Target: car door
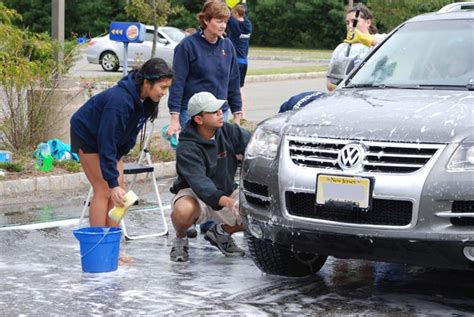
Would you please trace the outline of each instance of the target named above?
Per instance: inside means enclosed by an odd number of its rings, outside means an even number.
[[[174,49],[176,45],[176,44],[171,43],[163,34],[159,29],[158,34],[156,52],[156,57],[159,57],[163,59],[170,65],[172,65],[172,62],[174,53]]]
[[[153,42],[153,29],[147,28],[145,33],[144,42],[140,43],[130,43],[128,50],[128,62],[129,66],[134,66],[141,65],[151,57],[152,46]]]

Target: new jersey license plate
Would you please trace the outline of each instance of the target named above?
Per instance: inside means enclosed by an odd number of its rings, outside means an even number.
[[[317,176],[316,191],[316,204],[325,205],[323,204],[332,203],[345,204],[355,206],[362,209],[367,209],[370,207],[371,185],[371,178],[328,175],[320,174]]]

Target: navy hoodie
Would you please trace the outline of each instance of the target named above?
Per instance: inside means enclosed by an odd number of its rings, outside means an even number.
[[[304,107],[315,100],[321,97],[326,95],[326,93],[318,91],[311,91],[307,92],[304,92],[291,97],[280,106],[279,113],[282,113],[288,111],[293,110],[295,107],[300,108]]]
[[[217,130],[213,139],[204,139],[197,131],[190,121],[180,135],[176,155],[176,166],[178,178],[170,189],[172,193],[177,194],[179,190],[186,188],[191,188],[202,201],[216,210],[220,210],[219,201],[220,197],[224,195],[229,196],[235,190],[234,179],[237,167],[237,163],[236,154],[243,154],[250,138],[250,133],[246,130],[241,128],[235,124],[224,123],[223,127]]]
[[[100,157],[100,166],[103,178],[107,181],[109,188],[113,188],[119,185],[118,179],[119,173],[116,167],[118,160],[132,149],[136,142],[137,135],[146,121],[150,116],[155,103],[147,98],[144,103],[140,100],[139,93],[139,86],[135,80],[136,72],[131,72],[119,81],[117,85],[98,94],[89,99],[82,107],[75,112],[70,121],[72,131],[82,140],[98,153]]]
[[[179,113],[183,110],[187,110],[188,100],[196,93],[204,91],[212,93],[216,98],[228,101],[232,113],[237,113],[242,111],[242,104],[240,90],[240,76],[237,63],[235,50],[230,40],[226,38],[218,38],[217,42],[213,44],[208,42],[203,36],[202,31],[193,34],[183,39],[174,50],[173,70],[174,74],[173,81],[169,93],[168,105],[170,113]],[[224,111],[228,109],[227,103],[223,107]]]
[[[252,25],[247,15],[247,5],[246,10],[244,16],[244,21],[240,21],[233,16],[230,16],[227,26],[228,26],[228,37],[232,42],[235,48],[237,55],[238,63],[243,64],[247,64],[247,59],[249,48],[249,44],[250,38],[252,31]]]

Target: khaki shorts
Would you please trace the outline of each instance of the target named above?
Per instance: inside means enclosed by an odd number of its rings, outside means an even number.
[[[200,207],[200,213],[199,217],[196,221],[196,224],[200,224],[212,219],[213,220],[218,223],[223,223],[231,226],[240,225],[242,224],[242,220],[240,215],[236,216],[230,208],[225,207],[219,210],[215,210],[211,207],[207,205],[201,200],[197,196],[191,188],[186,188],[180,190],[175,196],[172,201],[172,206],[174,206],[175,202],[179,199],[184,196],[190,196],[196,199]],[[239,192],[238,188],[231,194],[230,198],[238,200]]]

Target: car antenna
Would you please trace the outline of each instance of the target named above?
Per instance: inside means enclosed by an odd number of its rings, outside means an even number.
[[[362,6],[362,1],[359,1],[357,5],[356,10],[355,18],[353,22],[352,27],[354,30],[357,26],[357,24],[359,19],[360,13]],[[352,44],[353,43],[349,43],[346,52],[346,57],[349,57],[350,52]],[[353,32],[351,39],[353,39],[355,35],[355,32]]]

